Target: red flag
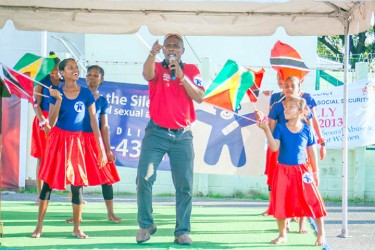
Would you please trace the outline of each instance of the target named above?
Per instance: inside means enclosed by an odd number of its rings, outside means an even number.
[[[265,70],[262,68],[260,71],[256,72],[253,70],[249,68],[246,68],[250,71],[253,72],[255,76],[254,83],[246,92],[250,100],[250,102],[257,102],[259,96],[261,84]]]
[[[3,69],[4,79],[4,83],[7,89],[11,95],[15,95],[19,97],[20,98],[27,99],[30,103],[34,104],[33,92],[34,84],[34,80],[4,65],[2,65]]]
[[[298,52],[293,48],[287,44],[277,41],[271,51],[271,56],[270,61],[272,68],[279,72],[281,77],[284,81],[291,76],[295,76],[302,80],[305,76],[311,70],[306,66]]]

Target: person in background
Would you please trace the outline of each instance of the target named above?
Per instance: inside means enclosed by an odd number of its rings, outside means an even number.
[[[322,246],[325,244],[325,235],[323,217],[327,214],[317,186],[319,185],[319,171],[316,156],[315,147],[316,141],[314,131],[306,124],[302,122],[306,116],[307,109],[305,99],[292,97],[284,100],[284,113],[287,123],[277,123],[272,131],[267,121],[261,112],[257,114],[258,125],[265,133],[270,149],[274,152],[279,150],[278,162],[275,171],[271,189],[272,193],[269,206],[268,213],[276,218],[279,232],[279,236],[270,242],[274,244],[281,244],[287,242],[287,227],[286,229],[287,218],[299,217],[303,217],[307,216],[315,219],[318,229],[315,245]],[[285,84],[288,85],[288,79]]]
[[[42,228],[44,219],[48,206],[52,189],[65,190],[68,183],[71,187],[72,197],[73,221],[74,225],[73,229],[72,236],[82,239],[89,238],[80,227],[80,222],[82,210],[82,192],[83,186],[88,186],[88,181],[85,161],[83,140],[82,139],[83,123],[85,115],[85,110],[88,109],[91,127],[95,136],[96,148],[98,151],[98,167],[103,167],[107,163],[107,159],[97,121],[94,96],[89,89],[80,87],[77,83],[79,76],[79,71],[77,63],[74,59],[68,58],[60,62],[59,67],[59,71],[65,81],[65,85],[62,88],[56,89],[49,88],[50,94],[49,123],[52,128],[47,139],[46,149],[49,153],[44,155],[41,162],[39,174],[39,178],[44,181],[40,195],[40,201],[38,213],[38,221],[35,229],[31,236],[33,238],[39,238],[42,234]]]
[[[278,87],[282,90],[281,92],[273,93],[271,96],[270,100],[270,104],[269,109],[271,109],[274,104],[277,103],[281,102],[285,99],[284,86],[284,80],[283,80],[281,75],[279,71],[277,74],[277,81]]]
[[[47,136],[51,128],[48,122],[49,104],[49,89],[38,84],[34,89],[34,94],[35,102],[34,107],[35,115],[32,126],[31,147],[30,155],[37,159],[36,172],[36,176],[37,198],[35,204],[39,206],[39,197],[43,182],[39,179],[38,174],[42,157],[44,152],[46,148],[46,144]],[[52,50],[49,54],[49,58],[54,58],[55,63],[55,67],[50,73],[50,74],[40,81],[46,86],[55,89],[59,88],[60,78],[58,72],[58,65],[60,60]]]
[[[156,179],[156,173],[160,163],[166,153],[169,157],[173,182],[176,190],[176,221],[174,233],[174,242],[181,245],[191,245],[192,241],[188,235],[191,229],[190,220],[192,208],[193,174],[194,153],[191,126],[196,119],[193,100],[199,103],[203,101],[204,90],[200,73],[197,67],[192,64],[182,63],[181,58],[185,50],[182,36],[175,34],[167,34],[161,46],[158,41],[154,43],[143,68],[143,76],[148,81],[150,101],[150,120],[147,125],[142,143],[136,181],[137,185],[138,222],[140,228],[136,237],[137,244],[150,240],[150,235],[155,233],[157,229],[152,214],[152,186]],[[162,62],[155,62],[155,56],[162,50],[165,58]]]
[[[98,120],[99,128],[102,136],[106,154],[109,162],[102,168],[98,168],[98,161],[97,150],[91,150],[96,147],[95,136],[91,127],[89,114],[86,111],[83,128],[83,133],[82,135],[84,144],[85,158],[88,181],[88,185],[91,186],[102,185],[102,193],[107,209],[108,220],[117,223],[122,220],[116,216],[114,212],[113,201],[113,184],[121,180],[116,168],[115,161],[116,159],[110,147],[110,141],[108,120],[109,106],[107,100],[99,94],[98,89],[104,80],[104,69],[97,65],[92,65],[87,68],[86,82],[88,87],[91,91],[95,98],[96,116]],[[73,223],[73,218],[71,218],[66,220],[67,223]]]
[[[317,143],[320,147],[319,154],[320,152],[320,160],[324,159],[326,155],[325,139],[322,135],[318,120],[316,116],[316,110],[317,104],[314,98],[308,93],[301,91],[300,92],[300,97],[304,99],[305,99],[307,106],[312,114],[312,118],[309,120],[309,124],[313,127],[317,137],[318,138]]]
[[[272,152],[269,147],[267,147],[266,158],[266,163],[265,170],[264,174],[267,175],[267,181],[269,194],[269,198],[270,200],[271,193],[270,184],[273,177],[273,169],[274,169],[277,162],[278,152]],[[280,73],[278,71],[277,76],[277,81],[278,87],[283,90],[281,92],[273,93],[270,98],[270,99],[269,112],[275,104],[281,102],[285,99],[284,88],[284,82],[282,78]],[[268,209],[261,214],[264,215],[268,215]]]

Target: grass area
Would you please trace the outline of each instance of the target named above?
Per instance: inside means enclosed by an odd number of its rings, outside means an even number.
[[[354,199],[350,199],[349,198],[348,203],[353,204],[375,204],[375,200],[369,200],[365,198],[363,199],[358,198]],[[326,202],[335,203],[342,203],[342,199],[340,198],[324,198],[325,203]]]
[[[70,203],[51,202],[45,218],[42,237],[38,239],[29,238],[29,234],[34,230],[37,218],[37,208],[33,202],[14,202],[4,201],[2,205],[2,221],[4,225],[4,238],[0,238],[0,248],[5,249],[110,249],[180,249],[185,247],[174,244],[175,206],[154,206],[154,216],[155,222],[158,226],[158,230],[151,240],[143,244],[137,244],[134,239],[138,229],[136,214],[137,209],[135,205],[128,205],[116,208],[117,215],[124,219],[119,223],[115,224],[106,220],[106,211],[104,202],[90,202],[83,207],[83,221],[80,228],[91,238],[82,240],[71,236],[73,225],[65,223],[65,219],[71,216],[71,207]],[[192,230],[190,235],[194,243],[188,249],[272,249],[276,247],[269,242],[279,234],[273,217],[259,215],[265,208],[223,207],[210,207],[194,206],[191,220]],[[313,233],[305,235],[297,233],[298,224],[292,222],[287,244],[277,246],[277,250],[322,249],[313,245],[315,238]]]
[[[204,197],[209,198],[220,199],[227,198],[242,199],[261,200],[268,200],[268,195],[256,192],[251,191],[247,193],[244,193],[239,191],[235,191],[232,195],[226,196],[225,196],[218,194],[208,193],[206,197],[205,195]]]

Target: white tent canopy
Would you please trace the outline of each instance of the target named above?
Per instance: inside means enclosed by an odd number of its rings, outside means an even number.
[[[316,0],[248,0],[226,1],[222,0],[210,1],[186,0],[143,1],[117,0],[88,0],[84,1],[70,0],[0,0],[0,24],[2,28],[8,19],[13,20],[15,27],[20,30],[87,33],[106,34],[121,34],[137,32],[142,25],[146,25],[152,34],[159,35],[173,32],[185,35],[228,35],[233,36],[256,35],[272,35],[279,26],[283,26],[289,35],[335,35],[344,33],[343,25],[346,20],[350,20],[349,34],[355,34],[370,28],[370,23],[375,7],[375,1],[363,0],[359,1],[337,0],[330,1]]]

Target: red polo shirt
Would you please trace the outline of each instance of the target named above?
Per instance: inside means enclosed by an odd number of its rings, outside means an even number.
[[[163,67],[162,63],[155,63],[155,76],[153,80],[149,81],[148,86],[149,86],[150,108],[149,106],[150,117],[155,123],[164,128],[177,129],[189,126],[192,123],[196,120],[196,116],[193,101],[188,95],[183,85],[177,77],[175,80],[171,80],[170,69]],[[204,90],[199,70],[194,64],[184,64],[183,71],[186,77],[199,87]]]

